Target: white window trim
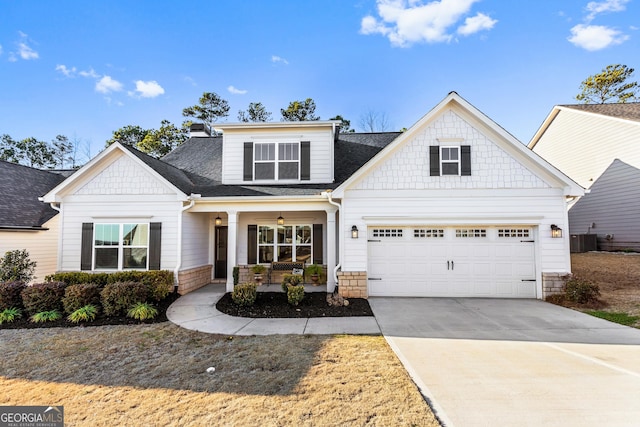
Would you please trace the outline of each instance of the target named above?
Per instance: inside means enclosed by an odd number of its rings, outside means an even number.
[[[282,244],[278,243],[278,228],[283,226],[275,224],[258,224],[257,243],[257,251],[258,263],[260,263],[260,247],[271,247],[273,252],[273,261],[278,262],[278,247],[291,246],[292,250],[292,262],[300,262],[295,259],[298,246],[310,247],[310,260],[314,260],[313,248],[314,250],[313,241],[313,224],[294,224],[285,224],[284,227],[293,227],[292,234],[293,238],[291,244],[283,243]],[[298,244],[295,239],[297,227],[309,227],[310,233],[310,239],[309,243]],[[259,234],[260,227],[270,227],[273,231],[273,243],[268,243],[266,244],[260,243]],[[270,264],[267,262],[263,262],[260,264]]]
[[[300,182],[301,170],[301,158],[300,160],[301,150],[300,141],[281,141],[277,142],[269,141],[254,142],[253,171],[254,181],[265,182]],[[274,160],[256,160],[256,153],[257,151],[256,146],[264,144],[273,144],[275,148]],[[297,173],[297,178],[279,179],[279,167],[281,163],[294,163],[294,162],[298,164]],[[280,146],[283,144],[295,144],[297,147],[297,160],[288,160],[280,159]],[[257,164],[269,164],[274,163],[274,177],[265,179],[261,178],[257,178],[256,167]]]
[[[149,253],[150,249],[149,245],[151,224],[147,222],[130,222],[116,223],[110,222],[108,223],[94,223],[92,241],[92,271],[125,271],[134,270],[145,271],[149,269]],[[124,245],[124,224],[141,225],[147,225],[147,240],[146,245]],[[143,248],[147,249],[146,264],[144,268],[131,268],[123,269],[124,259],[124,249],[128,249],[130,248]],[[96,245],[96,232],[98,227],[103,225],[118,225],[118,245]],[[117,247],[118,253],[118,264],[116,269],[106,268],[96,268],[96,249],[113,249]]]
[[[459,145],[446,145],[444,146],[440,146],[440,176],[461,176],[461,149]],[[444,160],[443,151],[446,149],[455,149],[457,152],[457,160]],[[457,174],[444,174],[444,164],[453,164],[457,164]]]

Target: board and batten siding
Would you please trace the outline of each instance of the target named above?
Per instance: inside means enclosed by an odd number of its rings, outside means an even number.
[[[244,142],[261,143],[269,143],[310,141],[310,179],[303,183],[324,183],[333,181],[333,138],[330,128],[302,128],[298,129],[282,128],[280,129],[260,129],[240,131],[231,129],[225,130],[223,137],[223,146],[222,179],[223,184],[248,184],[243,180],[244,148]],[[258,183],[262,181],[252,181]]]
[[[191,213],[187,212],[183,213],[182,222],[182,227],[183,231],[182,238],[182,264],[181,269],[188,269],[208,265],[210,259],[209,255],[210,247],[209,241],[211,220],[210,214],[204,213]]]
[[[37,263],[34,273],[33,283],[42,282],[47,275],[55,273],[57,269],[58,243],[58,225],[60,215],[57,215],[42,225],[49,230],[35,231],[0,231],[0,258],[8,251],[27,249],[30,260]]]
[[[597,233],[599,240],[605,239],[606,234],[614,237],[604,242],[612,247],[621,249],[630,248],[640,249],[640,169],[616,159],[593,184],[589,192],[571,207],[568,215],[571,234]]]
[[[640,123],[620,120],[605,116],[587,113],[563,107],[533,148],[535,152],[559,169],[583,187],[589,188],[593,183],[616,158],[640,169],[640,150],[638,146],[640,139]]]

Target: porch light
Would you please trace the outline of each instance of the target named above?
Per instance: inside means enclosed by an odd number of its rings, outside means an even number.
[[[353,225],[351,229],[351,236],[353,239],[357,239],[358,237],[359,231],[356,225]]]
[[[222,220],[219,215],[215,218],[215,224],[216,226],[220,226],[222,224]]]
[[[551,237],[554,238],[561,238],[562,236],[562,229],[556,225],[554,224],[552,224],[550,228],[551,228]]]
[[[285,221],[283,217],[280,215],[277,219],[277,225],[284,225]]]

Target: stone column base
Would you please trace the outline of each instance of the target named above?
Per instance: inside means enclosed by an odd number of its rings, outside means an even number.
[[[367,276],[367,272],[350,272],[340,271],[338,274],[338,280],[339,294],[345,298],[368,298]]]
[[[544,299],[550,295],[559,294],[564,292],[564,286],[567,279],[571,277],[570,273],[542,273],[542,283],[543,293],[542,297]]]
[[[211,283],[212,271],[212,264],[199,267],[178,271],[178,293],[182,295],[186,294]]]

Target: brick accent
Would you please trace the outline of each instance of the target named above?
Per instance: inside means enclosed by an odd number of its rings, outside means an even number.
[[[198,267],[186,270],[182,270],[178,272],[178,293],[182,295],[186,294],[211,283],[212,271],[212,265],[206,265],[204,266]]]
[[[367,275],[366,271],[350,272],[340,271],[338,274],[338,278],[339,294],[345,298],[368,298]]]
[[[542,273],[543,295],[543,299],[550,295],[562,293],[565,282],[570,276],[570,274],[564,273]]]

